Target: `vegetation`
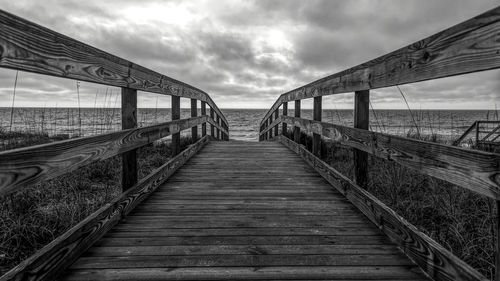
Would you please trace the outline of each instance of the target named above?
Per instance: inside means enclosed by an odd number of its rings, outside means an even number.
[[[121,159],[119,155],[105,160],[96,162],[72,172],[34,186],[25,188],[19,191],[0,198],[0,276],[20,262],[25,259],[98,209],[121,193]],[[171,154],[170,143],[160,141],[138,149],[138,156],[139,178],[143,178],[153,170],[166,162]],[[52,138],[45,134],[36,134],[13,132],[0,134],[0,139],[5,144],[2,149],[10,149],[44,143],[57,140],[61,137]],[[182,149],[192,142],[188,137],[181,140]]]
[[[494,243],[496,214],[495,201],[444,181],[422,174],[415,170],[409,169],[390,161],[369,155],[367,190],[394,210],[400,215],[453,253],[488,277],[494,276],[495,253]],[[354,179],[353,149],[335,142],[324,140],[322,147],[323,160],[349,178]],[[312,138],[306,134],[301,133],[301,143],[311,150],[312,146]],[[435,136],[418,135],[419,139],[429,141],[444,141]],[[406,136],[416,138],[416,134],[409,132]]]

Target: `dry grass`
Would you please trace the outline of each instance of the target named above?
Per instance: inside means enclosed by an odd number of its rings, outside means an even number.
[[[105,160],[96,162],[72,172],[32,187],[28,187],[0,199],[0,275],[31,255],[105,204],[121,193],[121,158],[117,156]],[[138,156],[139,178],[146,176],[154,169],[165,163],[171,154],[170,145],[165,142],[158,142],[139,149]],[[49,142],[54,140],[44,134],[36,135],[24,133],[15,133],[11,135],[0,135],[0,139],[6,140],[9,144],[8,148],[13,148]],[[191,143],[190,139],[182,138],[182,149]],[[22,141],[16,143],[13,139],[21,139]]]
[[[368,175],[368,183],[367,190],[386,204],[407,220],[453,253],[488,277],[494,276],[494,249],[495,203],[490,199],[444,181],[422,174],[415,170],[409,169],[391,161],[369,156]],[[326,142],[323,146],[323,160],[342,173],[352,179],[354,168],[352,149],[333,142]],[[302,136],[303,143],[309,145],[311,141],[309,137]]]

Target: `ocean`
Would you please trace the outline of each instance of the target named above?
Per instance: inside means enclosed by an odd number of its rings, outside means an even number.
[[[119,108],[51,108],[28,108],[14,108],[12,122],[12,131],[43,132],[52,135],[58,135],[65,134],[70,136],[81,135],[87,136],[120,130],[121,124]],[[411,114],[408,110],[371,110],[370,115],[370,130],[396,135],[405,135],[409,132],[415,132],[415,124],[418,126],[421,134],[436,134],[445,139],[453,139],[459,137],[475,120],[499,120],[498,112],[485,110],[412,110]],[[229,123],[230,139],[252,141],[258,141],[258,134],[259,124],[267,109],[221,109]],[[146,126],[171,120],[170,115],[170,109],[158,108],[138,108],[138,126]],[[324,109],[322,117],[323,121],[348,126],[353,126],[353,110],[336,110]],[[7,132],[11,126],[11,108],[0,108],[0,127]],[[312,110],[303,109],[302,118],[312,119]],[[181,109],[181,118],[190,118],[190,109]],[[293,117],[293,108],[287,113]],[[78,116],[81,115],[81,126]],[[191,132],[187,129],[184,134]]]

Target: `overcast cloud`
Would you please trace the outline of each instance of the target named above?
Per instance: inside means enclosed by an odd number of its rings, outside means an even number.
[[[223,1],[219,0],[207,1],[86,1],[76,0],[12,1],[2,0],[2,9],[109,52],[200,88],[208,92],[220,107],[268,108],[280,94],[322,77],[359,64],[416,41],[495,7],[499,3],[493,0],[387,1],[360,0],[330,1],[264,1]],[[500,71],[479,73],[402,86],[412,107],[429,108],[465,108],[494,109],[500,98]],[[41,76],[22,72],[19,76],[16,101],[18,106],[77,106],[76,81]],[[396,89],[390,88],[373,91],[372,101],[375,108],[401,108],[405,106]],[[0,106],[10,106],[15,75],[15,71],[0,69]],[[106,86],[81,82],[81,105],[93,107],[97,91],[100,103]],[[352,95],[341,95],[325,99],[325,108],[352,108]],[[139,107],[155,107],[156,95],[141,94]],[[169,97],[161,97],[159,106],[169,106]],[[117,88],[109,90],[119,93]]]

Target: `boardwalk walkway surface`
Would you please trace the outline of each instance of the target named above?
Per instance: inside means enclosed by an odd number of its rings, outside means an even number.
[[[63,275],[62,280],[215,280],[260,279],[283,280],[287,279],[360,280],[425,280],[420,270],[393,245],[384,235],[338,192],[294,153],[277,142],[231,142],[211,142],[189,161],[122,222],[116,226],[74,263]]]

